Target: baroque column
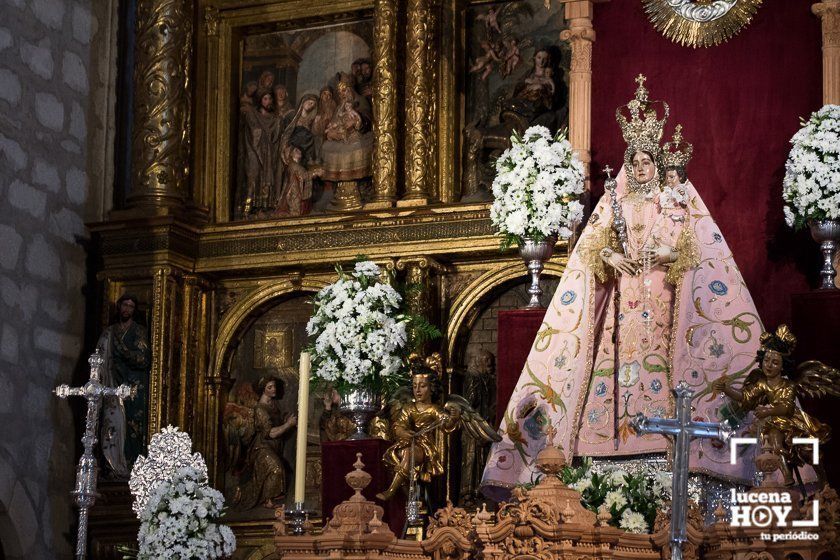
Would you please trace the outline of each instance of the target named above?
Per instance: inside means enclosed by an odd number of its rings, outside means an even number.
[[[407,0],[407,16],[406,81],[405,92],[406,102],[405,193],[397,206],[416,206],[428,204],[429,195],[427,167],[431,133],[430,118],[433,89],[430,82],[429,63],[429,43],[434,40],[431,30],[432,15],[432,0]]]
[[[181,206],[188,197],[188,185],[190,146],[190,70],[192,53],[193,13],[192,0],[138,0],[137,6],[136,39],[137,43],[134,76],[135,92],[132,147],[132,179],[127,196],[128,207],[164,208]]]
[[[561,32],[560,39],[571,43],[571,63],[569,87],[569,131],[571,144],[584,165],[587,184],[586,188],[589,190],[589,167],[591,160],[591,93],[592,71],[592,44],[595,39],[595,32],[592,25],[593,5],[592,0],[573,0],[565,3],[565,16],[569,24],[569,28]]]
[[[375,199],[364,207],[369,208],[390,208],[396,199],[397,169],[396,159],[397,145],[397,123],[396,119],[397,101],[396,67],[397,49],[397,0],[376,0],[374,12],[374,58],[375,62],[373,103],[375,144],[373,158],[373,182],[375,190]]]
[[[428,256],[400,258],[395,264],[395,268],[400,271],[405,271],[405,284],[410,288],[406,296],[406,306],[410,313],[423,317],[434,325],[439,310],[434,298],[436,282],[432,275],[432,271],[441,272],[446,271],[445,266]],[[424,345],[424,348],[418,349],[422,354],[428,345]]]
[[[821,19],[822,27],[822,40],[823,94],[823,104],[840,104],[840,0],[826,0],[812,6],[812,12]]]

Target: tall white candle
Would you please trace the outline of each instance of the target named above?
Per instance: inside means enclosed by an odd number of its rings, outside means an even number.
[[[308,419],[309,389],[309,381],[311,365],[310,360],[310,353],[302,352],[300,356],[299,386],[296,449],[295,472],[294,500],[295,504],[302,504],[305,500],[306,462]]]

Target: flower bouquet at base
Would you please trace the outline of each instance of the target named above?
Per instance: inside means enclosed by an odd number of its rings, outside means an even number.
[[[648,471],[632,474],[617,467],[608,467],[600,472],[594,472],[590,458],[585,460],[580,467],[564,467],[559,476],[566,485],[581,493],[581,505],[596,513],[605,504],[611,516],[609,524],[632,533],[650,533],[657,514],[670,500],[671,482],[671,473],[656,470],[652,468]]]
[[[408,313],[403,307],[404,299],[395,288],[381,279],[382,271],[375,263],[365,260],[356,262],[352,271],[347,272],[337,265],[338,280],[319,291],[313,300],[314,310],[305,330],[314,341],[309,348],[312,358],[312,381],[323,386],[335,388],[341,397],[340,409],[352,418],[358,429],[352,439],[361,439],[366,436],[364,428],[380,407],[381,396],[388,395],[408,382],[406,360],[411,347],[417,348],[430,339],[440,336],[440,332],[421,317]],[[418,289],[410,285],[409,290]]]
[[[218,523],[224,512],[224,496],[208,484],[206,465],[200,453],[191,453],[192,444],[189,435],[171,426],[152,436],[148,457],[140,456],[133,467],[129,486],[134,497],[133,508],[141,523],[138,535],[138,551],[120,547],[123,558],[188,560],[201,559],[226,559],[232,556],[236,548],[236,540],[231,528]]]

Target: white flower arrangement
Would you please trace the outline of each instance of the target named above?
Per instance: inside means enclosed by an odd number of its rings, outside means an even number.
[[[840,105],[826,105],[812,114],[810,118],[791,139],[792,148],[785,166],[786,172],[783,184],[784,213],[786,224],[799,230],[812,220],[840,219]]]
[[[583,216],[583,207],[579,199],[584,190],[584,166],[573,152],[570,142],[562,133],[553,138],[545,126],[534,126],[527,129],[521,138],[515,134],[511,137],[512,147],[503,152],[496,163],[496,174],[492,187],[494,199],[490,212],[491,221],[505,238],[508,245],[527,237],[539,240],[555,235],[561,238],[569,238]]]
[[[314,338],[312,349],[312,377],[337,387],[366,386],[377,390],[390,379],[396,379],[402,374],[404,349],[407,343],[410,318],[401,312],[402,297],[392,286],[380,281],[380,269],[374,262],[364,261],[356,264],[352,273],[348,274],[338,267],[339,279],[318,292],[314,300],[314,312],[306,327],[307,334]]]
[[[193,467],[180,467],[172,478],[157,485],[150,494],[149,499],[140,516],[141,525],[138,535],[139,552],[136,557],[141,560],[154,560],[168,558],[181,560],[230,558],[236,547],[236,540],[230,528],[217,522],[223,511],[224,498],[220,492],[208,486],[205,476]]]
[[[588,509],[597,513],[604,504],[611,515],[610,524],[633,533],[648,533],[653,525],[658,511],[662,509],[670,499],[671,489],[671,473],[659,471],[651,468],[645,472],[631,474],[617,467],[603,466],[593,467],[592,460],[586,459],[580,467],[565,467],[559,476],[563,482],[581,494],[581,503]]]
[[[192,443],[188,434],[168,425],[159,433],[153,436],[149,446],[148,457],[139,456],[132,470],[129,487],[134,497],[133,508],[141,522],[138,538],[139,550],[120,549],[131,557],[147,560],[164,558],[176,560],[211,559],[229,558],[236,549],[236,540],[230,528],[217,522],[223,513],[224,499],[222,494],[209,486],[205,461],[200,453],[192,453]]]

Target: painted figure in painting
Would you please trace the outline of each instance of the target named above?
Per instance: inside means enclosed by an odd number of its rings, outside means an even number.
[[[436,402],[440,392],[439,375],[431,366],[441,362],[432,355],[425,364],[416,356],[411,360],[412,382],[410,397],[407,391],[397,393],[390,404],[393,413],[392,430],[395,443],[386,450],[384,461],[395,474],[388,489],[376,495],[380,500],[389,500],[400,488],[409,483],[412,461],[411,452],[413,447],[413,459],[416,481],[427,483],[444,472],[445,435],[461,426],[473,437],[484,443],[497,440],[498,436],[481,416],[463,397],[452,394],[443,407]]]
[[[240,161],[244,167],[245,188],[240,202],[241,213],[245,218],[251,213],[273,209],[272,201],[276,196],[275,187],[280,181],[282,170],[280,155],[280,141],[283,130],[282,123],[274,110],[274,98],[270,89],[262,89],[257,92],[258,109],[243,112],[243,130]]]
[[[260,506],[268,508],[282,506],[287,487],[287,466],[283,458],[284,441],[297,423],[296,415],[284,413],[277,404],[282,395],[282,381],[273,377],[262,377],[257,386],[258,401],[248,409],[240,405],[226,407],[224,426],[226,436],[229,442],[231,467],[237,472],[237,459],[244,460],[244,466],[239,472],[239,485],[233,501],[236,509],[245,510]],[[243,454],[240,450],[248,450]]]
[[[371,131],[372,119],[369,104],[365,98],[357,94],[353,86],[351,75],[343,74],[337,86],[337,108],[325,130],[322,154],[324,172],[323,179],[330,181],[344,181],[362,179],[370,175],[373,146],[373,135]]]
[[[723,376],[744,377],[754,359],[762,327],[744,282],[720,231],[690,181],[683,183],[685,200],[672,199],[663,184],[666,165],[685,167],[692,149],[680,141],[659,145],[669,110],[666,103],[650,101],[641,75],[634,100],[616,113],[627,146],[624,165],[614,182],[614,190],[599,201],[569,260],[501,423],[503,442],[493,445],[484,474],[483,489],[498,497],[517,484],[530,482],[534,472],[534,458],[546,443],[546,426],[553,425],[559,433],[555,440],[568,456],[613,456],[663,453],[669,444],[662,436],[635,436],[628,422],[634,415],[663,416],[673,414],[670,389],[683,380],[697,391],[695,420],[718,421],[720,403],[710,398],[713,381]],[[691,466],[698,471],[746,480],[751,475],[750,464],[729,465],[728,451],[710,441],[692,442]]]
[[[149,376],[151,361],[151,352],[146,329],[134,320],[138,304],[137,297],[125,293],[117,300],[118,321],[104,330],[97,345],[104,360],[102,372],[102,384],[109,386],[127,384],[136,388],[135,397],[121,402],[115,398],[106,398],[103,407],[101,434],[101,448],[107,464],[112,473],[118,477],[128,477],[131,467],[139,454],[145,449],[147,425]]]
[[[740,389],[733,388],[728,377],[718,378],[713,385],[715,390],[723,393],[738,404],[743,411],[752,411],[755,417],[753,432],[781,459],[780,465],[785,485],[794,485],[793,469],[806,464],[812,464],[811,447],[794,446],[793,438],[816,438],[822,445],[830,439],[831,428],[805,413],[798,404],[798,397],[820,397],[828,395],[840,397],[840,371],[817,361],[807,361],[795,368],[792,353],[796,344],[796,338],[786,325],[781,325],[775,333],[766,332],[761,335],[761,346],[756,357],[757,368],[750,373]],[[825,474],[821,464],[813,465],[821,481],[825,483]]]
[[[315,169],[310,171],[301,164],[303,151],[296,145],[290,145],[287,150],[288,156],[284,173],[282,191],[276,206],[276,216],[302,216],[308,214],[310,210],[310,203],[313,193],[313,178],[323,175],[323,169]]]
[[[495,357],[492,353],[486,350],[480,350],[471,356],[464,376],[462,394],[473,409],[489,422],[493,422],[495,417],[496,392]],[[478,490],[489,447],[488,445],[477,440],[466,431],[461,434],[461,472],[460,495],[462,506],[476,506],[479,498]]]

